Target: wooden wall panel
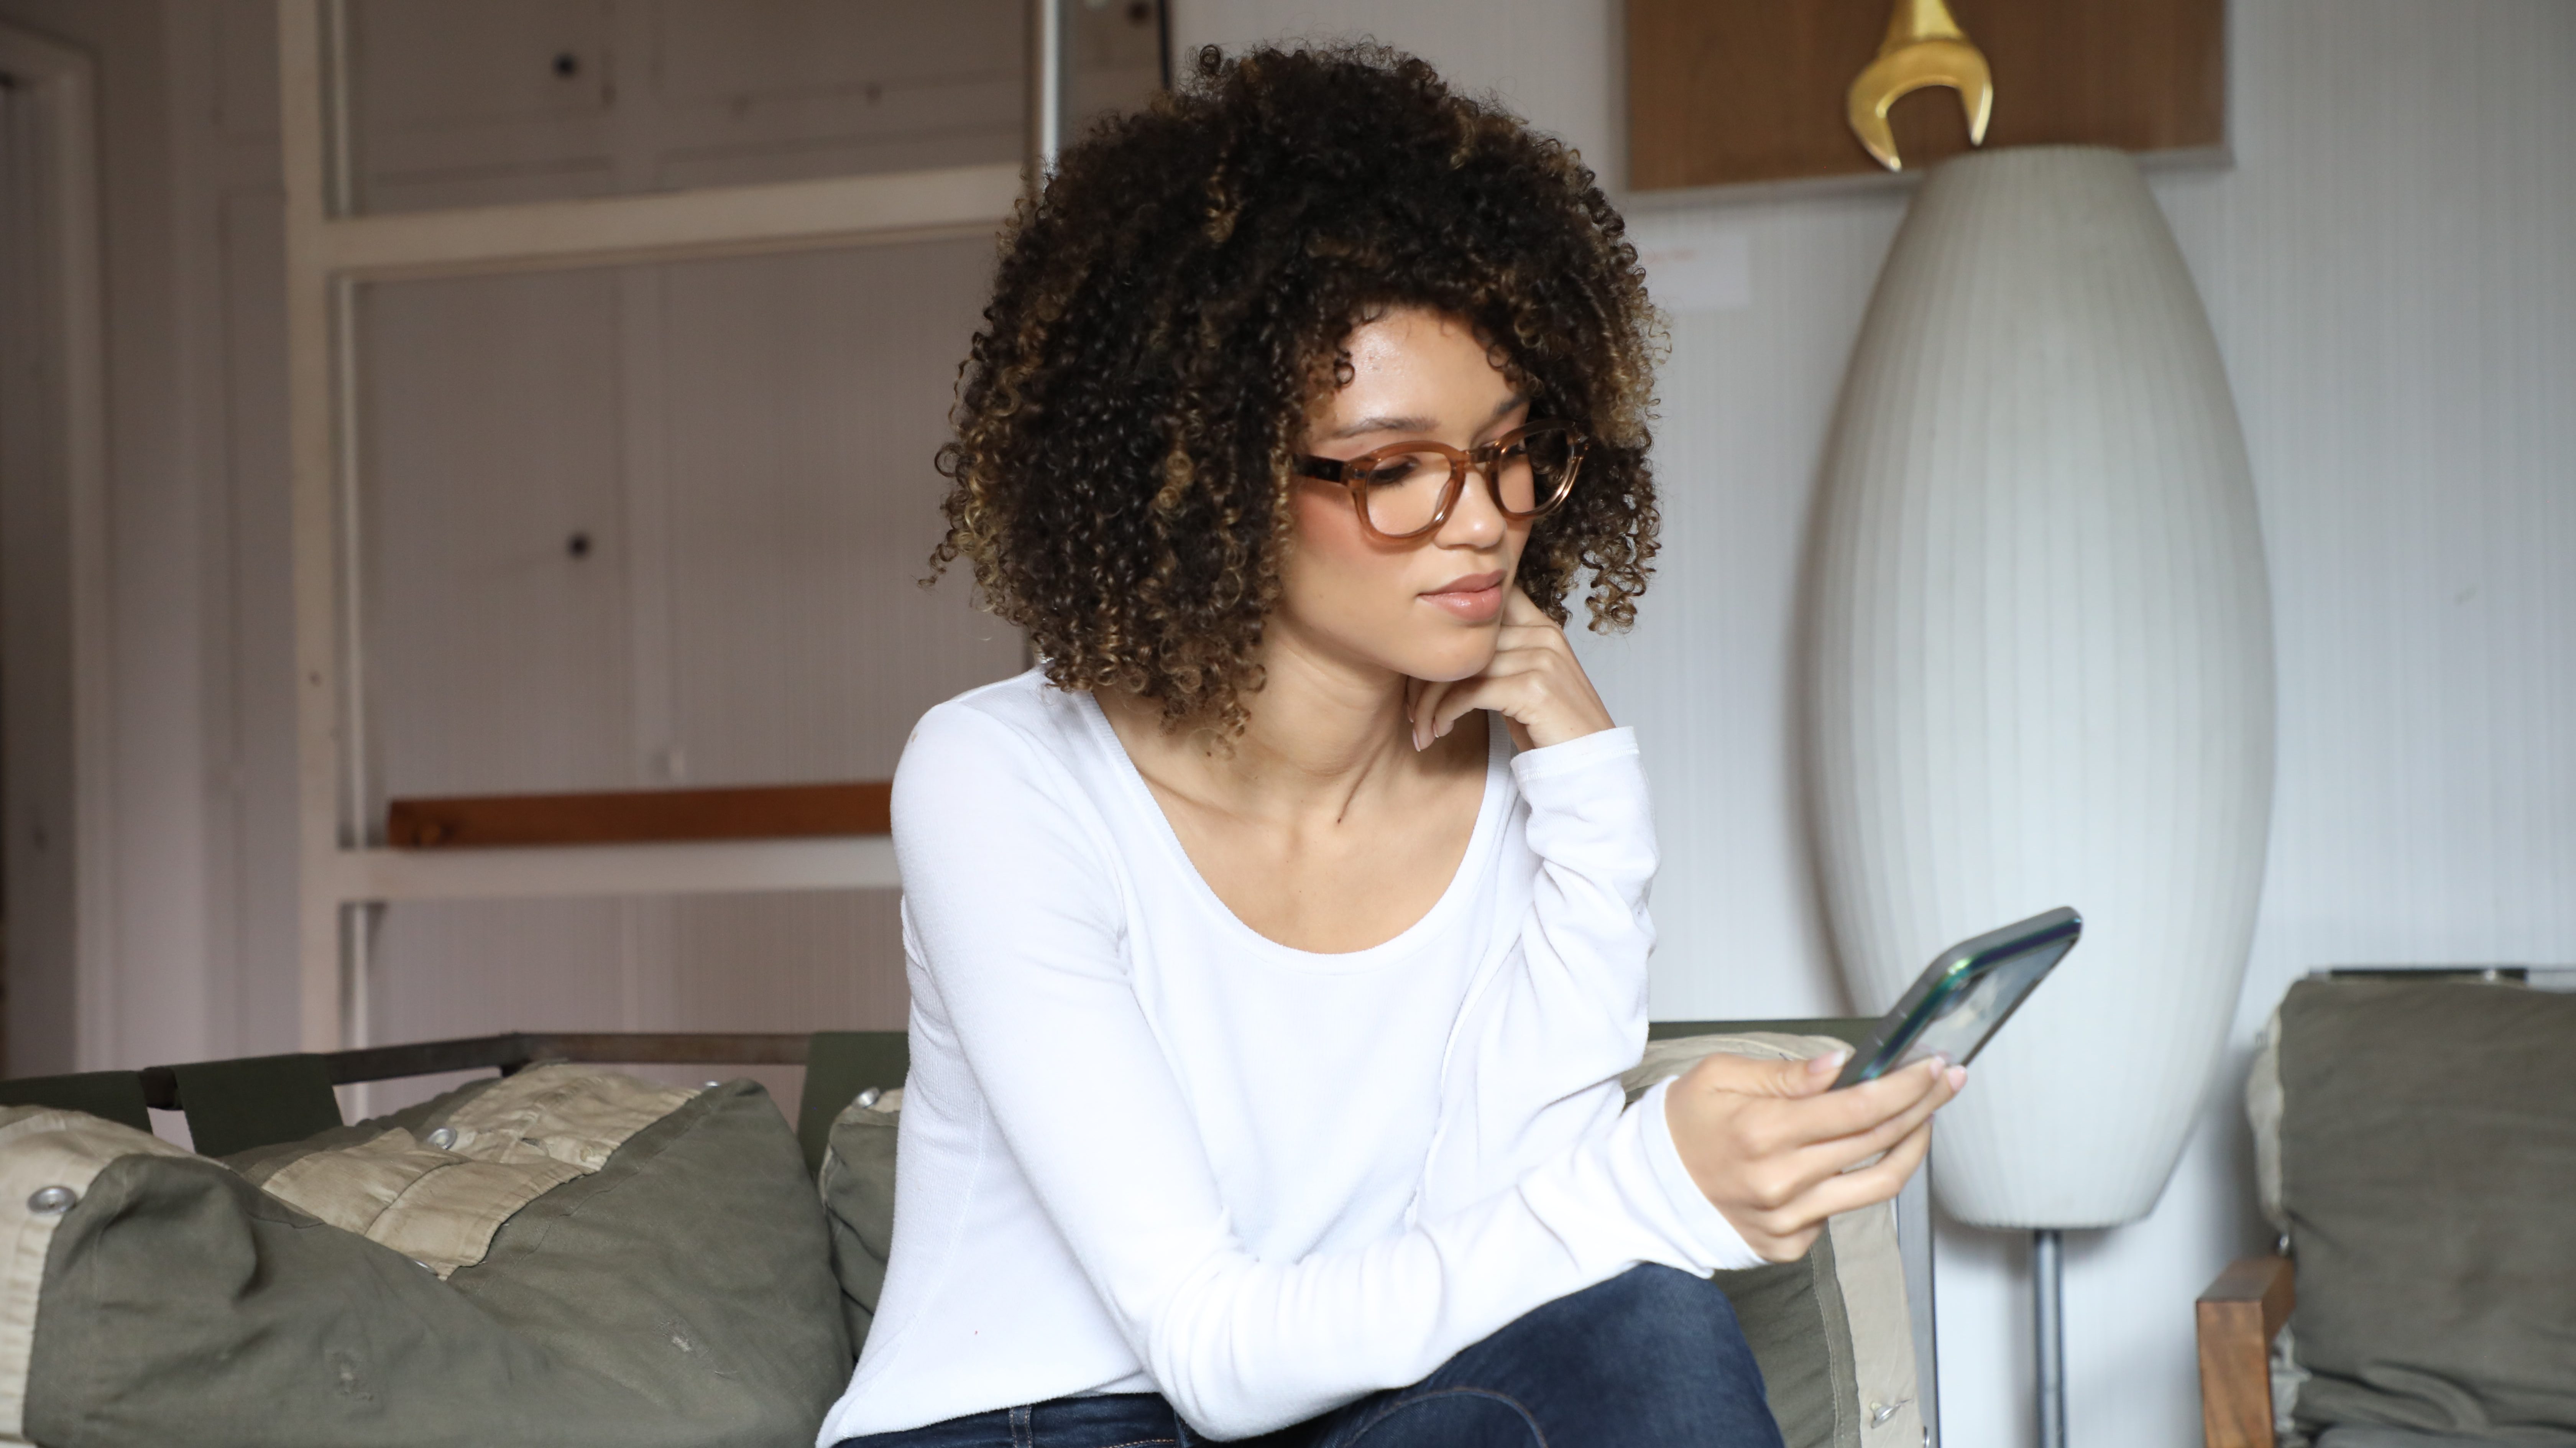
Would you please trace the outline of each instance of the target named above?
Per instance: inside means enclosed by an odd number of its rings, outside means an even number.
[[[363,573],[376,778],[387,794],[430,795],[617,788],[635,784],[627,571],[617,356],[620,325],[616,277],[593,270],[382,283],[363,290],[359,324]]]
[[[1876,54],[1888,19],[1888,0],[1627,0],[1630,187],[1644,191],[1881,172],[1845,124],[1846,88]],[[2211,148],[2225,142],[2224,0],[1951,0],[1952,13],[1992,66],[1996,95],[1987,146],[2065,143],[2106,144],[2141,151]],[[1936,87],[1900,100],[1890,116],[1901,154],[1912,169],[1966,149],[1965,126],[1957,94]]]
[[[934,591],[919,587],[944,526],[938,509],[947,485],[934,469],[957,374],[989,285],[992,244],[976,239],[679,264],[661,275],[662,378],[652,448],[666,471],[670,590],[670,747],[686,750],[680,778],[698,786],[889,778],[914,721],[934,703],[1024,667],[1020,634],[969,605],[963,568]]]
[[[360,210],[390,212],[1018,161],[1024,144],[1026,0],[762,0],[350,0],[356,187]],[[1097,112],[1136,108],[1161,84],[1161,0],[1124,0],[1118,4],[1067,4],[1075,129]]]

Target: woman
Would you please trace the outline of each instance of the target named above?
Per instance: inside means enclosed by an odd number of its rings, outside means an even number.
[[[1938,1065],[1828,1095],[1834,1065],[1713,1059],[1625,1110],[1617,1077],[1643,1046],[1654,844],[1635,738],[1611,720],[1559,628],[1580,574],[1595,626],[1625,625],[1653,554],[1656,514],[1645,456],[1652,316],[1619,221],[1575,155],[1490,106],[1449,94],[1425,64],[1377,50],[1257,51],[1230,63],[1207,51],[1183,92],[1077,146],[1008,242],[961,393],[943,561],[967,558],[993,611],[1030,631],[1041,667],[931,710],[905,750],[894,799],[913,1005],[894,1246],[878,1319],[823,1444],[1099,1448],[1246,1438],[1335,1448],[1779,1442],[1749,1353],[1710,1271],[1800,1256],[1829,1214],[1891,1197],[1923,1154],[1929,1116],[1965,1079]]]

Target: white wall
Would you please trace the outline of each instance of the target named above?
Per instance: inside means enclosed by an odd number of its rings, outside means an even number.
[[[2236,1041],[2243,1047],[2293,977],[2329,962],[2576,961],[2576,174],[2562,148],[2576,128],[2576,8],[2557,0],[2242,0],[2231,9],[2233,167],[2157,175],[2154,184],[2202,289],[2238,395],[2260,496],[2275,597],[2281,729],[2273,849]],[[1797,800],[1790,689],[1797,581],[1821,442],[1849,347],[1905,196],[1882,191],[1628,209],[1642,250],[1715,260],[1708,309],[1677,316],[1658,444],[1668,547],[1634,635],[1587,650],[1614,709],[1645,732],[1665,849],[1655,1007],[1665,1017],[1796,1015],[1844,1007],[1820,928]],[[2071,1433],[2089,1448],[2195,1442],[2199,1431],[2190,1301],[2227,1258],[2260,1243],[2237,1101],[2240,1049],[2158,1210],[2140,1225],[2069,1239]],[[1621,126],[1619,8],[1607,0],[1178,0],[1182,44],[1367,32],[1430,57],[1457,83],[1491,88],[1616,178]],[[2024,1242],[1952,1228],[1942,1240],[1940,1305],[1944,1432],[1960,1448],[2031,1442]]]

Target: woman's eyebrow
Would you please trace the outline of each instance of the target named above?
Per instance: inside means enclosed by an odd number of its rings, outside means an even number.
[[[1414,432],[1426,432],[1438,425],[1432,420],[1419,417],[1380,417],[1363,418],[1328,434],[1331,439],[1339,440],[1377,431]]]
[[[1439,424],[1434,419],[1412,416],[1378,416],[1357,420],[1328,434],[1330,440],[1340,440],[1380,431],[1422,434],[1435,430]],[[1515,395],[1508,398],[1490,415],[1488,422],[1501,419],[1524,405],[1528,399]]]

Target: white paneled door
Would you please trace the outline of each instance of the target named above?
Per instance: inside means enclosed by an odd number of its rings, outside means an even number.
[[[881,840],[565,848],[489,854],[388,849],[383,814],[390,797],[847,781],[889,776],[912,722],[931,703],[1024,666],[1021,637],[969,606],[964,578],[922,589],[944,484],[932,465],[993,266],[995,230],[1021,189],[1030,13],[1024,0],[976,0],[930,8],[879,0],[457,0],[428,11],[400,0],[280,0],[303,789],[304,1038],[309,1049],[522,1029],[733,1030],[900,1027],[906,1010],[890,856]],[[1162,76],[1157,7],[1064,5],[1066,88],[1086,112],[1139,103]]]
[[[373,797],[393,797],[887,778],[914,718],[936,701],[1022,667],[1020,636],[965,605],[963,582],[924,590],[943,482],[934,469],[956,372],[988,283],[991,242],[970,238],[711,260],[371,283],[357,294],[359,501]],[[712,1029],[901,1028],[906,1003],[891,892],[839,890],[718,896],[399,902],[386,907],[365,958],[368,1038],[388,1043],[519,1028]]]

